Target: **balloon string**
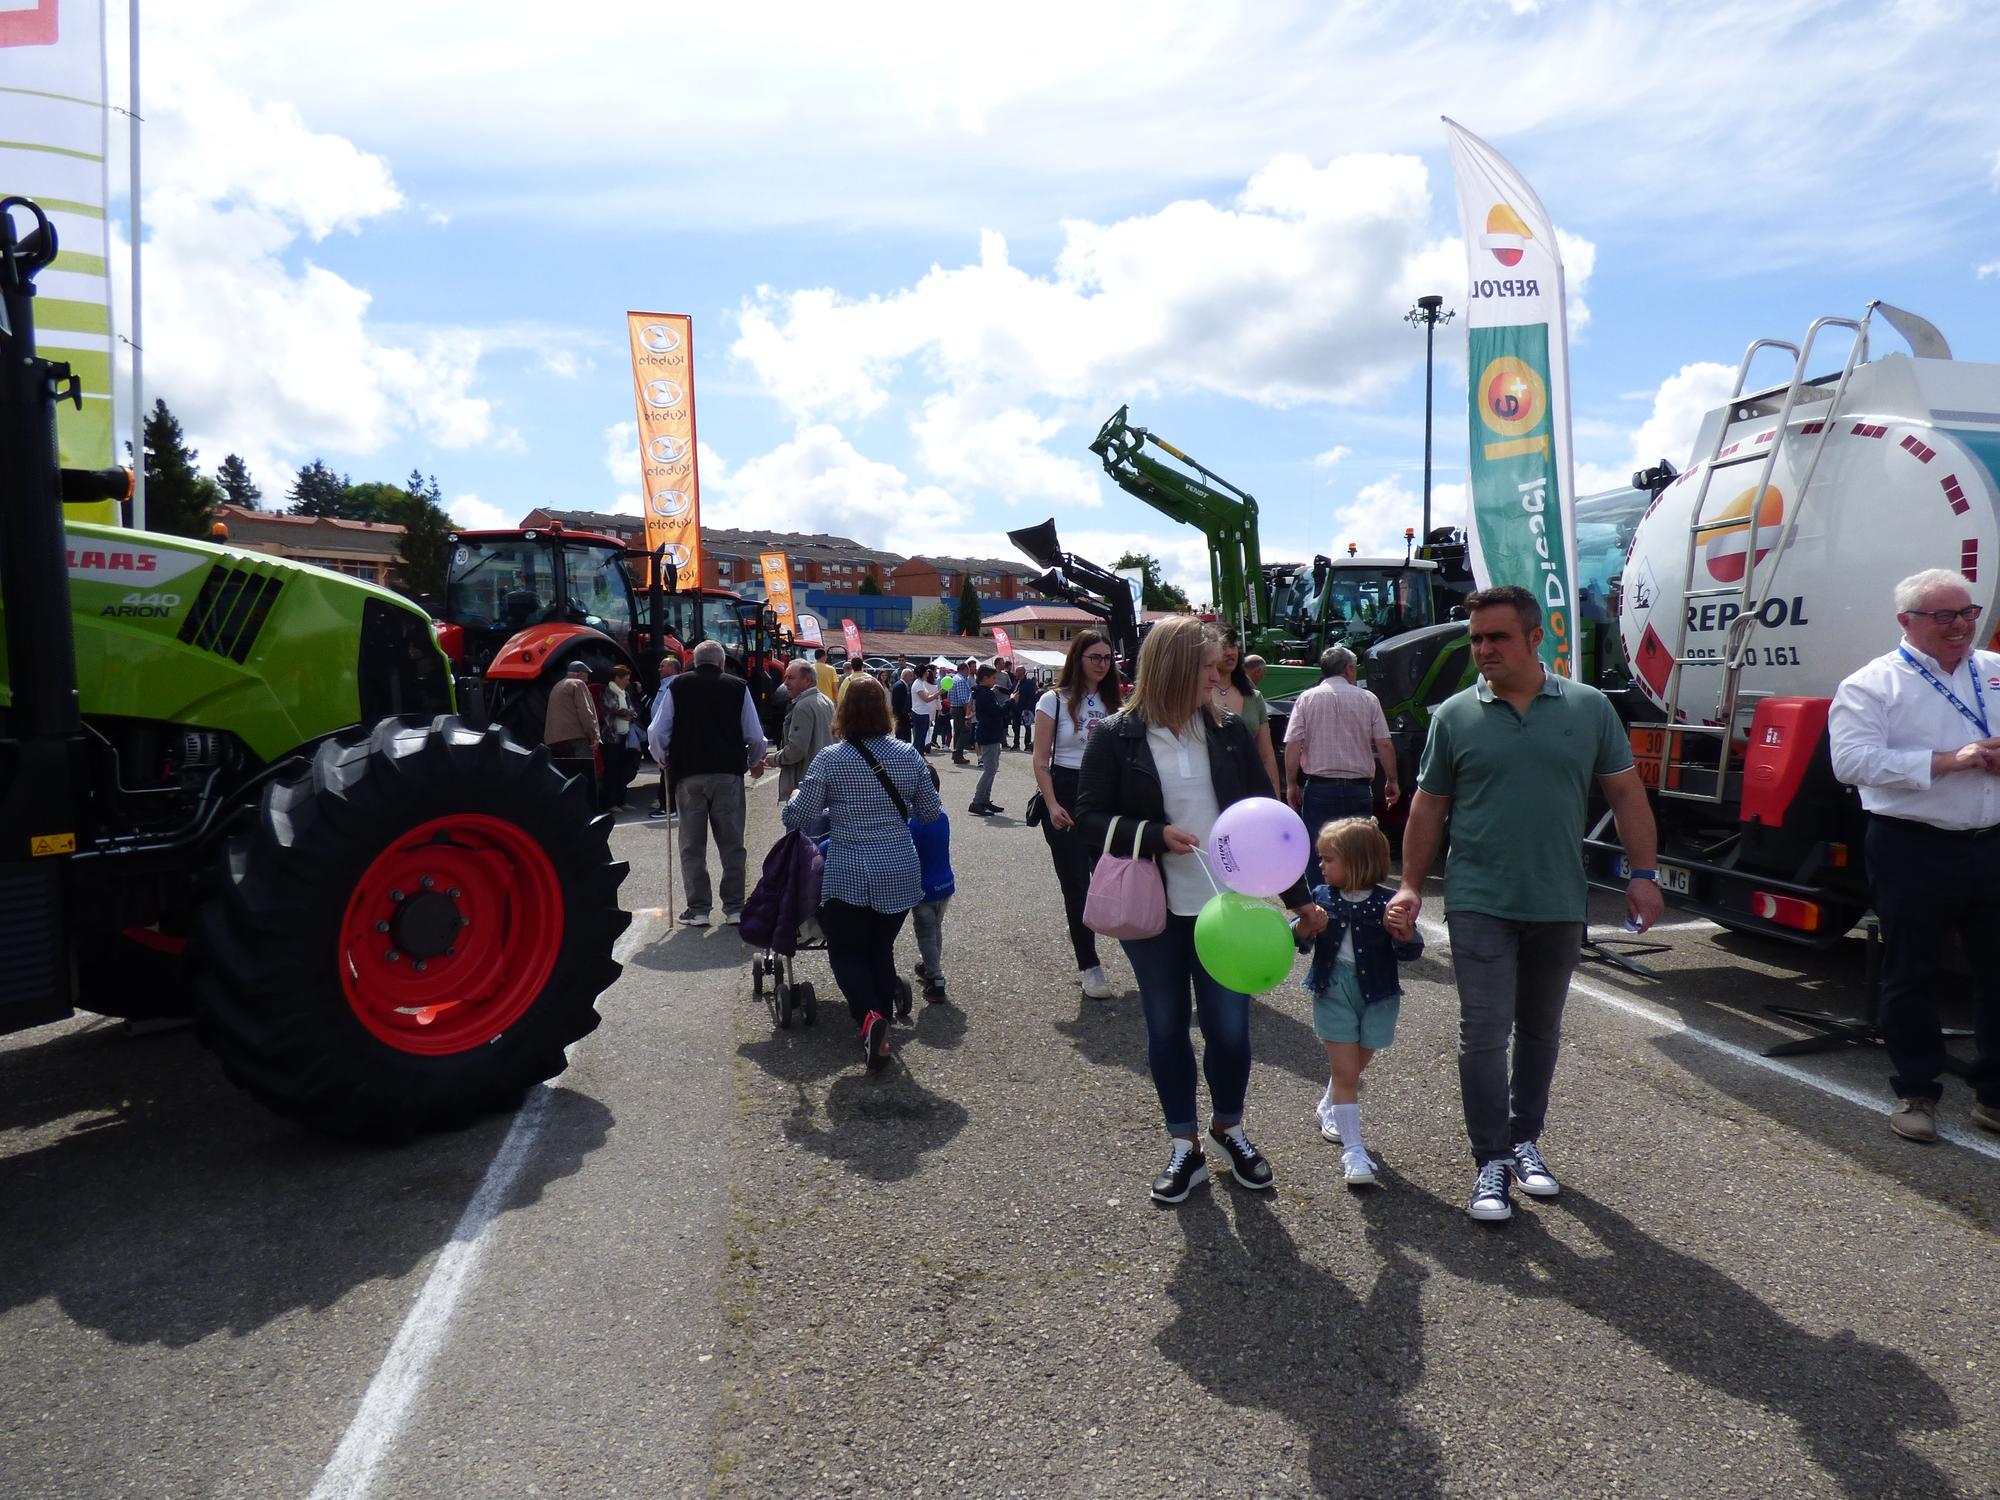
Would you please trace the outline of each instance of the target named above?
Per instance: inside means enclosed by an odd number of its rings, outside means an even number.
[[[1197,855],[1199,863],[1213,890],[1217,896],[1223,893],[1209,864],[1208,851],[1204,848],[1198,848],[1194,851]]]

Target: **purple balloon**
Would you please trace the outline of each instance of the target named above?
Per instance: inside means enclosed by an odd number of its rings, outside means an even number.
[[[1266,796],[1240,800],[1224,809],[1213,826],[1208,843],[1209,859],[1219,881],[1231,889],[1257,898],[1278,896],[1302,876],[1310,851],[1309,834],[1301,817],[1283,802]]]

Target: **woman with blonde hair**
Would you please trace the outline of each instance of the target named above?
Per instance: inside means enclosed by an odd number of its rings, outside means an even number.
[[[1274,1184],[1270,1166],[1244,1131],[1243,1114],[1251,1061],[1247,996],[1221,986],[1200,964],[1193,944],[1194,919],[1214,891],[1200,850],[1222,808],[1246,797],[1274,795],[1250,732],[1241,718],[1216,706],[1221,642],[1196,616],[1177,616],[1154,625],[1141,649],[1135,686],[1122,711],[1104,720],[1085,750],[1074,821],[1086,846],[1156,860],[1163,876],[1168,914],[1160,935],[1122,942],[1137,979],[1148,1032],[1148,1061],[1172,1145],[1168,1165],[1150,1187],[1154,1200],[1178,1204],[1209,1175],[1204,1143],[1216,1153],[1216,1164],[1245,1188],[1268,1189]],[[1191,1014],[1200,1021],[1212,1114],[1205,1142],[1197,1138],[1196,1060],[1188,1032]],[[1298,935],[1313,938],[1328,920],[1301,878],[1283,897],[1299,918]]]

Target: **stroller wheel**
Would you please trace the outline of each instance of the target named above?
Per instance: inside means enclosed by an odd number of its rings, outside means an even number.
[[[773,981],[770,994],[770,1006],[775,1024],[780,1029],[788,1029],[792,1024],[796,1000],[794,988]]]
[[[792,987],[795,996],[803,1024],[812,1025],[816,1022],[817,1012],[816,996],[813,985],[809,982],[802,982]]]
[[[752,959],[752,974],[753,996],[762,998],[765,991],[765,961],[760,955]]]
[[[898,978],[895,985],[895,1011],[898,1019],[907,1020],[911,1015],[913,999],[912,988],[907,980]]]

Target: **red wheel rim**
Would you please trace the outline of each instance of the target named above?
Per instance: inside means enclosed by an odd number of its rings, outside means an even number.
[[[524,830],[503,819],[480,813],[437,818],[411,829],[374,859],[355,886],[341,924],[339,964],[344,993],[357,1019],[376,1038],[404,1052],[435,1056],[468,1051],[500,1036],[534,1005],[554,967],[564,929],[561,885],[546,853]]]

